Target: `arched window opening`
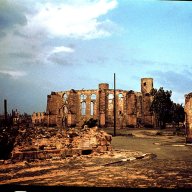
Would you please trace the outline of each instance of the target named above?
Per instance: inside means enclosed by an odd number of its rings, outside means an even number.
[[[113,104],[114,96],[113,94],[109,94],[108,97],[108,110],[111,115],[112,115],[114,103]]]
[[[113,96],[113,94],[109,94],[108,97],[109,103],[113,103],[114,94]]]
[[[81,94],[80,97],[81,101],[85,101],[86,99],[86,95],[85,94]]]
[[[118,103],[119,115],[121,116],[123,114],[124,104],[123,98],[124,98],[123,94],[121,93],[119,93],[118,96]]]
[[[96,94],[92,94],[91,96],[91,100],[96,100]]]
[[[81,113],[82,115],[86,115],[86,102],[84,100],[81,104]]]

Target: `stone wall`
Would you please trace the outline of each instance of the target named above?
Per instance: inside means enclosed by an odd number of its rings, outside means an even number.
[[[48,126],[69,127],[78,126],[76,127],[81,127],[85,121],[89,120],[90,118],[97,119],[100,127],[112,127],[114,124],[114,90],[109,88],[109,84],[105,83],[100,83],[98,89],[92,90],[73,90],[68,91],[52,92],[47,98],[47,108],[46,112],[45,121]],[[150,94],[150,91],[153,87],[153,78],[141,78],[141,92],[137,92],[126,90],[116,89],[116,120],[117,128],[132,127],[138,126],[138,122],[144,124],[148,125],[153,126],[153,117],[149,109],[153,98]]]
[[[35,113],[35,111],[32,115],[32,123],[36,125],[43,124],[44,122],[45,116],[45,112],[39,112]]]
[[[192,143],[192,93],[188,93],[190,94],[185,95],[185,108],[184,106],[185,114],[185,119],[186,135],[186,142],[188,143]]]
[[[150,108],[153,98],[150,94],[151,89],[152,91],[153,85],[153,79],[151,78],[142,78],[141,81],[141,85],[142,101],[142,120],[141,118],[142,124],[143,124],[147,126],[154,126],[154,118],[151,111],[150,112]]]

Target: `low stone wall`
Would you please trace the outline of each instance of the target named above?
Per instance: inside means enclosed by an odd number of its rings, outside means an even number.
[[[86,128],[80,129],[72,128],[68,130],[53,128],[48,128],[36,127],[29,130],[22,128],[19,132],[19,134],[16,139],[12,153],[12,160],[16,161],[27,160],[41,159],[60,158],[70,157],[80,155],[86,155],[94,152],[97,153],[101,153],[107,151],[111,151],[112,149],[111,144],[112,136],[106,133],[105,131],[98,129],[98,127],[90,128]]]

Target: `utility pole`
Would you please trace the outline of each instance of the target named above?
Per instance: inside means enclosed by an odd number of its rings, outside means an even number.
[[[114,136],[116,136],[116,83],[115,72],[114,75]]]
[[[4,116],[5,122],[5,126],[7,126],[7,100],[5,98],[4,103]]]

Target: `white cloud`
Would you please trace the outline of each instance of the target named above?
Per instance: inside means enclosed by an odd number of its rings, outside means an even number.
[[[52,62],[67,63],[71,63],[79,52],[74,50],[74,46],[70,46],[71,43],[73,45],[77,42],[79,46],[80,42],[75,40],[79,39],[93,39],[108,36],[113,32],[114,32],[117,27],[109,18],[104,19],[104,18],[99,16],[104,16],[118,5],[116,0],[72,0],[68,1],[42,0],[37,1],[31,0],[27,1],[23,0],[17,0],[19,1],[14,1],[20,9],[25,10],[21,12],[26,16],[27,22],[22,25],[18,25],[18,24],[6,31],[5,35],[1,37],[0,47],[1,69],[5,69],[9,66],[17,71],[21,65],[22,66],[52,64]],[[15,76],[19,77],[19,75],[14,71],[11,76],[10,70],[8,74],[12,77]],[[75,53],[76,54],[62,54],[65,53]]]
[[[56,47],[52,50],[52,54],[53,53],[65,52],[70,53],[74,52],[74,49],[73,49],[69,47],[59,46],[61,47]]]
[[[92,39],[104,36],[109,36],[112,32],[104,28],[100,28],[101,25],[108,25],[109,20],[100,20],[99,16],[102,16],[106,14],[117,6],[117,0],[100,0],[98,1],[86,1],[83,3],[64,4],[56,5],[52,3],[47,3],[40,6],[38,12],[33,16],[28,16],[28,27],[32,29],[32,30],[41,28],[46,29],[49,34],[55,36],[59,36],[79,38],[88,39]]]
[[[25,76],[26,76],[26,72],[21,71],[7,70],[0,70],[0,73],[3,74],[8,75],[15,79]]]

